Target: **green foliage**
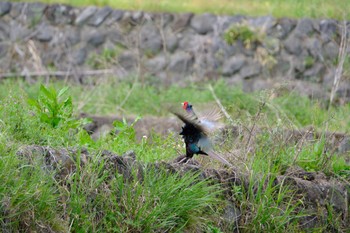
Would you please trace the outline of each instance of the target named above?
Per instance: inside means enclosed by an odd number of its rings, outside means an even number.
[[[64,3],[79,6],[96,5],[101,7],[107,5],[118,9],[122,9],[157,12],[183,12],[204,13],[208,12],[217,14],[234,15],[243,15],[260,16],[271,15],[275,17],[285,17],[300,18],[304,17],[319,18],[332,18],[340,20],[349,19],[346,10],[350,8],[350,4],[348,1],[340,0],[314,0],[310,1],[300,0],[267,0],[262,2],[257,0],[233,0],[210,1],[200,0],[192,1],[178,0],[180,1],[166,0],[129,1],[123,0],[40,0],[41,2],[52,3]],[[26,0],[34,2],[38,0]],[[15,1],[24,1],[22,0],[12,0]]]
[[[238,40],[242,41],[245,46],[250,48],[252,44],[261,43],[263,42],[265,35],[265,34],[260,32],[260,33],[246,25],[242,24],[238,24],[240,25],[235,25],[230,28],[225,32],[224,37],[225,40],[227,44],[231,45],[235,43]]]
[[[300,207],[301,202],[295,201],[293,197],[293,193],[287,186],[282,183],[278,185],[274,185],[275,176],[259,175],[256,173],[251,173],[248,187],[243,186],[235,186],[233,191],[236,201],[238,201],[242,212],[246,215],[241,217],[244,222],[240,231],[247,232],[295,232],[298,224],[298,220],[303,214],[302,209]]]
[[[50,125],[55,128],[59,126],[60,123],[69,124],[72,116],[73,110],[72,98],[71,97],[61,100],[62,96],[68,91],[68,87],[62,89],[57,93],[54,88],[47,88],[41,84],[38,98],[36,100],[32,99],[29,99],[28,102],[31,106],[33,106],[40,119],[41,122],[46,123]]]
[[[178,232],[186,231],[213,232],[225,232],[229,230],[219,219],[223,205],[219,188],[206,180],[200,180],[197,174],[189,174],[182,177],[146,165],[143,180],[138,179],[139,174],[138,170],[133,170],[130,177],[120,175],[106,168],[105,160],[99,152],[106,149],[120,155],[132,149],[139,160],[145,163],[172,159],[178,154],[178,150],[183,151],[183,143],[177,140],[175,135],[170,134],[166,137],[152,133],[150,137],[137,135],[134,127],[138,123],[139,117],[130,122],[124,119],[113,123],[114,128],[107,134],[95,141],[82,129],[82,122],[74,119],[75,106],[88,113],[115,113],[116,109],[126,114],[131,114],[168,116],[167,106],[188,100],[198,105],[214,102],[212,94],[204,85],[193,84],[186,87],[174,86],[162,89],[149,86],[143,86],[137,82],[132,83],[109,80],[91,88],[71,84],[69,91],[62,82],[50,83],[50,89],[38,84],[30,86],[21,81],[4,81],[0,87],[0,179],[5,183],[0,189],[0,224],[5,224],[5,228],[20,231],[25,223],[34,231],[40,231],[41,226],[59,231],[90,232]],[[308,171],[322,171],[329,175],[349,180],[350,168],[347,156],[340,157],[331,151],[325,150],[327,141],[323,138],[300,145],[285,142],[281,130],[291,125],[292,128],[312,125],[316,128],[324,129],[326,121],[330,129],[341,129],[347,133],[350,126],[349,118],[350,104],[339,107],[333,106],[327,111],[322,102],[298,96],[292,93],[280,93],[272,98],[270,92],[263,92],[247,94],[238,89],[229,87],[223,80],[212,84],[219,99],[236,123],[243,125],[250,129],[253,121],[265,132],[254,138],[252,144],[253,148],[246,156],[244,162],[239,157],[237,165],[251,171],[249,183],[233,187],[235,202],[241,211],[240,232],[267,232],[299,231],[297,219],[303,216],[302,200],[297,202],[289,188],[282,183],[276,186],[273,181],[291,165],[298,165]],[[54,174],[42,170],[42,163],[37,162],[27,166],[15,153],[21,145],[28,144],[46,145],[58,148],[63,147],[88,148],[90,154],[88,163],[82,167],[78,157],[76,163],[78,169],[62,183],[56,183],[52,178]],[[341,229],[340,220],[335,212],[329,212],[328,225],[336,229]],[[248,144],[239,141],[239,149],[243,149]],[[230,149],[234,146],[229,137],[227,142]],[[8,212],[10,206],[16,213]]]
[[[199,180],[198,174],[187,174],[181,177],[177,174],[171,174],[162,170],[155,170],[151,167],[144,167],[142,183],[138,177],[139,171],[133,171],[130,180],[118,174],[111,174],[103,168],[103,164],[94,163],[89,165],[72,176],[69,182],[72,188],[69,194],[69,213],[72,218],[76,219],[72,226],[72,231],[83,232],[99,231],[112,232],[175,232],[184,228],[204,229],[205,225],[203,219],[213,218],[213,214],[212,209],[220,203],[218,196],[220,192],[215,185],[208,185],[207,180]]]
[[[28,165],[26,161],[17,159],[14,151],[7,151],[0,149],[0,178],[1,182],[0,191],[0,225],[2,230],[9,230],[15,232],[34,231],[42,231],[46,228],[56,232],[61,232],[68,231],[68,225],[61,220],[58,213],[63,210],[57,204],[59,197],[53,177],[40,167],[41,164]]]

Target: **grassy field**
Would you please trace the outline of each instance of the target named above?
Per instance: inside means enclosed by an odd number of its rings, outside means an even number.
[[[214,1],[198,0],[188,1],[182,0],[178,1],[168,0],[138,0],[134,1],[122,0],[40,0],[38,1],[49,3],[65,3],[77,6],[83,6],[92,5],[103,6],[107,5],[118,9],[137,10],[165,12],[193,12],[198,13],[209,12],[217,14],[226,14],[230,15],[237,14],[241,14],[255,16],[272,15],[276,17],[287,17],[298,18],[303,17],[322,18],[349,19],[349,15],[346,10],[350,8],[350,2],[345,0],[283,0],[268,0],[264,1],[256,0],[224,0]]]
[[[326,132],[350,134],[350,103],[343,105],[330,105],[328,100],[310,99],[282,89],[249,93],[245,93],[239,88],[230,87],[221,80],[211,83],[215,94],[227,111],[232,122],[225,118],[225,123],[247,129],[255,127],[263,129],[262,133],[247,139],[242,136],[232,139],[229,134],[215,149],[226,157],[248,176],[248,185],[233,186],[231,199],[240,211],[239,227],[234,223],[225,221],[227,198],[220,188],[209,180],[200,180],[197,173],[189,173],[182,177],[159,170],[148,169],[141,182],[137,177],[137,171],[133,169],[132,178],[127,183],[122,175],[105,168],[102,152],[106,150],[121,155],[130,150],[135,152],[137,160],[143,163],[145,167],[156,161],[171,161],[185,151],[182,141],[173,133],[166,135],[152,134],[152,140],[145,138],[137,140],[133,122],[114,121],[112,132],[94,141],[83,128],[89,119],[78,119],[80,113],[117,116],[138,116],[142,119],[148,116],[170,117],[168,106],[179,106],[182,101],[191,101],[195,106],[206,107],[215,104],[213,93],[208,87],[208,83],[190,85],[186,87],[173,86],[169,87],[148,86],[135,81],[135,76],[120,82],[114,76],[83,85],[55,80],[47,83],[42,80],[30,84],[20,79],[5,79],[0,81],[0,231],[9,232],[186,232],[203,232],[214,233],[239,231],[244,232],[302,232],[300,219],[310,214],[304,198],[296,196],[297,192],[285,184],[273,185],[274,178],[284,174],[288,168],[299,168],[309,172],[320,172],[329,177],[350,185],[350,154],[343,154],[327,148]],[[94,4],[100,6],[108,5],[116,8],[136,10],[230,14],[246,14],[255,16],[271,14],[277,17],[287,17],[344,18],[344,10],[350,9],[350,2],[342,0],[323,0],[250,1],[236,0],[208,1],[198,0],[190,1],[126,1],[122,0],[58,1],[81,6]],[[58,149],[63,148],[88,149],[90,161],[81,169],[79,159],[74,163],[78,168],[63,180],[57,179],[57,170],[43,169],[46,160],[40,157],[28,163],[28,159],[19,156],[18,151],[29,145],[46,146]],[[325,218],[321,225],[310,228],[307,232],[348,232],[349,228],[340,214],[328,203],[326,217],[322,211],[314,213],[313,218]],[[300,143],[286,143],[280,133],[286,130],[301,130],[313,128],[323,136],[317,139]],[[204,167],[226,169],[222,165],[197,155],[196,158]]]
[[[122,154],[131,149],[135,151],[138,161],[149,162],[174,159],[178,154],[180,142],[170,134],[166,138],[155,135],[152,142],[136,140],[134,127],[119,121],[114,124],[119,133],[107,135],[96,141],[91,140],[82,127],[84,121],[74,118],[79,113],[140,115],[141,118],[148,115],[169,116],[165,106],[191,99],[195,104],[214,103],[214,98],[205,85],[182,88],[174,86],[169,88],[142,87],[139,83],[118,82],[109,79],[93,87],[58,82],[49,83],[46,88],[37,83],[30,85],[20,80],[3,80],[0,86],[0,176],[2,183],[0,190],[1,203],[0,220],[0,227],[14,231],[28,229],[37,230],[49,229],[59,232],[148,232],[181,231],[230,232],[233,227],[223,221],[222,216],[226,204],[219,189],[206,181],[198,182],[197,178],[191,174],[182,178],[164,173],[153,174],[151,169],[142,184],[135,180],[130,183],[125,183],[121,175],[112,175],[103,169],[101,162],[101,151],[107,149],[115,153]],[[238,186],[233,187],[236,201],[240,206],[242,213],[241,232],[299,232],[298,219],[306,214],[300,201],[293,199],[293,191],[286,186],[275,186],[266,178],[277,176],[283,173],[287,167],[298,165],[307,171],[321,171],[332,177],[340,177],[350,183],[350,165],[346,162],[348,158],[331,151],[325,151],[325,139],[320,139],[303,145],[287,144],[277,138],[280,129],[299,129],[311,125],[321,132],[325,130],[335,130],[348,133],[350,129],[350,104],[332,107],[327,110],[322,102],[300,97],[292,93],[284,93],[277,96],[269,92],[262,92],[249,94],[226,86],[223,82],[213,83],[214,91],[234,120],[235,125],[267,127],[266,133],[256,138],[254,144],[257,148],[253,153],[242,150],[243,143],[225,145],[243,152],[235,159],[235,165],[246,171],[250,177],[250,189]],[[50,172],[42,170],[40,160],[29,165],[25,165],[25,161],[16,155],[17,151],[25,145],[41,145],[55,148],[70,147],[88,149],[92,158],[89,164],[73,173],[62,183],[54,179],[55,171]],[[321,231],[332,227],[340,231],[345,230],[338,213],[330,211],[333,220],[313,230]],[[226,147],[218,151],[227,153]],[[265,107],[261,108],[263,102]]]

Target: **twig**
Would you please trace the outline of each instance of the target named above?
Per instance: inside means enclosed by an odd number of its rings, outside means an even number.
[[[254,117],[253,124],[252,128],[248,131],[250,131],[249,133],[249,135],[246,145],[247,150],[246,157],[247,155],[250,151],[250,145],[252,136],[256,126],[257,121],[263,109],[266,104],[265,100],[264,102],[261,103],[259,107],[258,111]]]
[[[211,84],[209,84],[209,89],[215,100],[218,105],[225,116],[230,122],[233,126],[234,122],[233,119],[231,117],[227,112],[224,107],[221,103],[221,102],[215,93],[215,92]]]
[[[17,77],[32,77],[43,76],[60,77],[73,76],[74,74],[73,72],[69,71],[40,71],[36,72],[26,72],[25,75],[22,71],[22,73],[0,73],[0,79],[10,78]],[[105,69],[103,70],[85,70],[78,72],[79,75],[86,76],[106,75],[114,74],[116,70],[110,69]]]
[[[338,88],[341,78],[343,70],[343,66],[346,58],[347,46],[347,26],[346,21],[343,22],[341,39],[338,56],[338,62],[339,62],[336,69],[334,77],[333,84],[330,97],[330,102],[329,107],[333,102],[335,94],[338,89]]]

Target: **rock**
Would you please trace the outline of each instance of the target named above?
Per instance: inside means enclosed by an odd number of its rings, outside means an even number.
[[[87,43],[92,46],[97,47],[101,45],[105,42],[106,38],[106,35],[99,32],[96,32],[94,33],[88,38]]]
[[[228,203],[230,204],[227,204],[224,210],[224,214],[223,217],[225,221],[229,224],[231,224],[235,226],[235,228],[236,228],[241,216],[242,215],[240,210],[232,203]],[[234,229],[233,227],[232,231]]]
[[[5,43],[4,43],[0,43],[0,58],[4,57],[7,53],[8,49],[9,51],[10,45]]]
[[[156,54],[157,53],[162,49],[163,45],[162,39],[158,29],[153,25],[149,23],[148,23],[141,28],[140,37],[140,46],[142,50],[146,53]]]
[[[135,55],[131,52],[127,51],[125,51],[118,57],[118,61],[121,67],[122,67],[127,71],[129,71],[135,68],[137,64],[137,59]]]
[[[320,40],[317,38],[313,37],[311,38],[307,38],[305,43],[309,54],[314,58],[318,58],[322,56],[321,55],[322,48]]]
[[[162,28],[166,28],[169,24],[171,24],[172,21],[173,23],[174,17],[175,19],[174,14],[163,12],[165,13],[156,13],[152,16],[150,17],[154,20],[160,23]]]
[[[80,30],[68,29],[67,30],[65,35],[65,39],[63,39],[63,40],[65,44],[68,48],[75,45],[79,43],[81,39],[80,32]]]
[[[151,74],[155,74],[160,71],[165,70],[166,67],[168,63],[167,58],[167,57],[163,55],[160,55],[148,60],[145,65],[146,65],[146,67]]]
[[[82,65],[84,64],[88,54],[88,51],[86,47],[83,47],[73,51],[72,55],[70,57],[70,62],[71,62],[76,65]]]
[[[295,33],[299,36],[305,36],[310,35],[311,31],[312,33],[314,29],[313,26],[313,22],[312,20],[307,18],[304,18],[299,20],[297,25],[295,29]]]
[[[1,41],[5,41],[9,40],[10,36],[11,30],[9,23],[7,23],[7,22],[0,19],[0,43]]]
[[[230,58],[230,59],[225,61],[222,68],[222,74],[225,76],[229,76],[239,71],[241,68],[245,63],[246,59],[244,55],[238,55]]]
[[[46,5],[42,3],[38,2],[33,2],[35,3],[29,3],[24,11],[24,12],[26,16],[28,21],[29,21],[33,24],[34,24],[39,21],[42,17],[44,12],[44,10],[46,7]]]
[[[296,25],[297,21],[293,19],[285,18],[281,18],[277,20],[277,22],[276,26],[272,29],[270,34],[275,36],[280,39],[285,39],[294,28]]]
[[[121,10],[112,10],[112,11],[106,20],[106,25],[110,25],[115,22],[118,21],[123,18],[123,16],[124,12]]]
[[[129,22],[133,25],[138,25],[142,24],[142,23],[144,19],[144,15],[145,13],[141,11],[134,11],[136,12],[131,12],[130,19],[129,17]]]
[[[54,4],[52,5],[48,5],[45,11],[45,15],[46,17],[51,23],[56,24],[72,24],[74,21],[76,16],[75,15],[74,7],[73,9],[71,6],[60,4]]]
[[[325,73],[325,69],[324,65],[321,64],[321,63],[317,63],[315,64],[310,68],[305,71],[304,74],[305,77],[314,77],[314,78],[318,77],[318,81],[320,79],[320,75],[324,74]]]
[[[177,49],[178,45],[178,37],[177,39],[176,35],[171,34],[167,34],[165,40],[166,47],[167,51],[172,52],[173,52]]]
[[[179,32],[186,28],[188,24],[193,16],[193,14],[191,13],[186,13],[182,14],[179,14],[175,16],[175,19],[171,27],[174,32]]]
[[[193,55],[182,51],[180,51],[171,56],[171,58],[169,66],[169,71],[174,72],[179,74],[183,74],[188,72],[193,65],[194,63],[194,59]]]
[[[337,32],[338,28],[338,23],[336,20],[332,20],[329,19],[325,20],[321,20],[319,25],[320,25],[321,38],[323,41],[324,42],[328,42],[334,37]]]
[[[255,28],[258,28],[267,32],[268,30],[269,32],[271,28],[275,26],[277,22],[275,18],[271,16],[261,16],[263,17],[258,17],[249,19],[248,21],[249,25],[250,25]]]
[[[79,14],[75,20],[74,24],[75,23],[77,25],[81,25],[87,21],[98,9],[98,8],[94,6],[91,6],[87,7]]]
[[[341,142],[339,146],[338,147],[338,151],[343,154],[349,153],[350,151],[350,137],[345,137]]]
[[[240,15],[237,15],[233,16],[219,16],[218,15],[217,22],[220,26],[219,25],[219,30],[220,34],[221,34],[231,27],[236,24],[242,23],[245,19],[246,21],[246,16]]]
[[[216,21],[216,16],[213,15],[208,13],[204,13],[206,14],[196,15],[191,19],[190,26],[198,33],[203,35],[213,31],[213,25],[215,25]]]
[[[16,21],[10,21],[10,29],[11,27],[10,34],[10,40],[13,42],[20,41],[27,38],[31,35],[32,31],[33,30],[31,30],[25,26],[24,26]],[[13,30],[13,28],[16,28],[16,30]]]
[[[201,42],[200,37],[200,36],[191,30],[192,31],[184,31],[181,33],[177,34],[177,37],[179,41],[178,45],[180,50],[187,51],[191,51],[195,50],[195,48],[199,47]]]
[[[4,15],[9,13],[11,9],[11,5],[12,6],[10,2],[0,2],[0,17]]]
[[[18,2],[13,2],[11,6],[10,15],[12,18],[16,18],[20,15],[22,14],[23,10],[24,9],[26,8],[28,3]]]
[[[287,51],[291,54],[293,54],[297,56],[301,54],[302,50],[301,43],[301,39],[300,41],[299,37],[295,36],[295,34],[291,34],[284,42],[284,46]]]
[[[122,33],[118,30],[111,30],[107,35],[107,37],[112,43],[120,45],[125,46],[125,39]]]
[[[325,60],[326,59],[333,60],[337,58],[338,57],[339,49],[339,45],[332,41],[329,42],[323,46],[322,54]]]
[[[257,75],[261,72],[261,66],[258,62],[252,61],[246,63],[248,64],[244,66],[243,67],[240,71],[240,75],[243,79],[247,79],[253,77]]]
[[[105,124],[101,126],[91,135],[91,138],[96,141],[97,140],[101,138],[105,137],[113,131],[113,127],[114,126]]]
[[[50,42],[54,35],[54,31],[53,27],[51,27],[47,25],[43,24],[38,28],[38,32],[35,37],[35,38],[41,42]]]
[[[109,7],[105,7],[103,8],[98,10],[88,21],[88,25],[96,27],[102,24],[112,11],[113,10]]]

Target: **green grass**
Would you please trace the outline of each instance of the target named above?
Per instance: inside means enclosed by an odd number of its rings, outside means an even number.
[[[350,8],[350,2],[342,0],[312,0],[308,1],[304,0],[266,0],[268,1],[250,0],[246,1],[242,0],[228,0],[212,1],[198,0],[188,1],[180,0],[182,1],[162,0],[163,1],[149,0],[130,1],[124,0],[91,0],[87,1],[83,0],[40,0],[41,2],[52,3],[65,3],[77,6],[83,6],[92,5],[103,6],[107,5],[114,8],[130,10],[138,10],[164,12],[191,12],[198,13],[209,12],[217,14],[226,14],[230,15],[237,14],[241,14],[254,16],[271,15],[278,17],[286,17],[299,18],[303,17],[322,18],[334,18],[338,19],[349,18],[349,17],[345,10]]]
[[[74,119],[82,111],[93,114],[138,115],[142,118],[147,115],[170,116],[166,108],[187,100],[198,106],[215,103],[212,94],[205,85],[190,85],[186,88],[174,86],[167,88],[158,88],[130,82],[107,79],[93,86],[53,81],[45,88],[40,82],[30,85],[18,79],[2,81],[0,87],[0,179],[2,183],[0,190],[0,226],[15,232],[30,228],[33,232],[48,229],[61,232],[182,232],[186,231],[229,232],[236,226],[224,222],[221,217],[226,205],[219,187],[206,180],[199,180],[198,175],[189,173],[183,177],[152,169],[148,163],[161,160],[173,160],[177,155],[180,142],[172,133],[165,137],[154,134],[151,140],[136,140],[133,122],[114,121],[114,128],[119,132],[108,134],[94,142],[82,127],[85,121]],[[320,171],[337,178],[350,182],[350,167],[347,157],[324,149],[326,144],[323,138],[300,145],[284,142],[279,133],[286,128],[297,129],[311,125],[321,132],[326,129],[337,130],[348,133],[350,128],[349,117],[350,105],[333,106],[327,111],[324,102],[301,97],[291,92],[273,96],[270,92],[244,93],[239,89],[227,86],[222,80],[212,84],[216,94],[233,119],[235,124],[251,128],[254,122],[259,127],[266,128],[265,132],[253,139],[254,149],[246,151],[247,142],[244,138],[233,143],[229,137],[226,141],[227,148],[241,150],[234,165],[249,173],[249,183],[233,187],[234,200],[242,215],[240,226],[240,232],[271,232],[300,232],[298,220],[306,215],[302,200],[298,201],[293,191],[283,183],[277,186],[273,185],[273,179],[285,172],[286,168],[297,165],[308,171]],[[70,175],[62,182],[55,179],[55,171],[42,170],[43,158],[36,158],[32,164],[15,154],[24,145],[42,145],[57,148],[66,147],[87,148],[91,157],[90,162]],[[134,149],[138,160],[146,163],[143,182],[135,179],[138,170],[134,170],[133,177],[129,182],[125,182],[125,177],[105,168],[105,162],[100,152],[106,149],[120,155]],[[330,207],[328,223],[339,230],[344,230],[340,217]],[[207,167],[217,166],[210,163]]]

